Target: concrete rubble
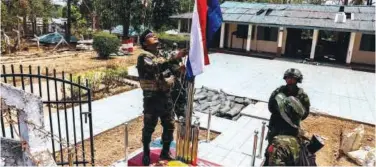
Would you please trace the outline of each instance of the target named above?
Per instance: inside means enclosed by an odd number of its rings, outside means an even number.
[[[203,86],[202,88],[196,88],[195,90],[193,107],[195,112],[209,113],[211,109],[211,113],[216,116],[232,120],[237,120],[240,116],[241,110],[250,104],[254,104],[257,102],[249,98],[236,96],[228,94],[221,90],[216,90],[208,88]]]

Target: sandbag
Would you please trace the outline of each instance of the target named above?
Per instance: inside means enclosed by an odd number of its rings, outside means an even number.
[[[227,112],[231,109],[231,105],[230,107],[231,103],[230,101],[226,101],[222,106],[221,110],[220,108],[220,113],[223,114]]]
[[[217,104],[219,105],[213,106],[211,107],[212,111],[213,116],[214,115],[218,112],[219,112],[221,105],[222,104]]]
[[[219,99],[219,95],[214,95],[211,97],[211,101],[215,101]]]
[[[194,100],[199,100],[204,99],[208,96],[205,95],[207,94],[202,92],[196,95],[194,95]]]
[[[238,97],[234,99],[235,102],[241,104],[245,103],[244,102],[244,98],[243,98]]]
[[[361,142],[363,138],[364,134],[364,127],[365,126],[361,125],[360,126],[356,128],[349,133],[343,135],[342,137],[342,141],[340,149],[345,153],[356,150],[360,150],[359,149],[361,145]]]
[[[235,104],[233,108],[230,108],[232,109],[228,112],[226,113],[229,115],[232,117],[233,117],[240,113],[241,110],[244,106],[241,104]]]
[[[221,101],[218,100],[210,102],[210,106],[217,106],[217,105],[221,103],[219,102]]]
[[[227,96],[227,100],[233,101],[235,98],[235,96]]]
[[[207,103],[204,103],[203,105],[202,103],[199,110],[203,112],[205,110],[209,108],[211,106]]]

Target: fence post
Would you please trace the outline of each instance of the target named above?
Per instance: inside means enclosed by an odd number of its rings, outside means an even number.
[[[208,117],[207,128],[207,137],[206,141],[209,142],[210,142],[210,135],[211,129],[210,131],[211,120],[212,112],[210,108],[209,111]]]
[[[256,129],[254,132],[254,141],[253,145],[252,160],[252,166],[256,165],[255,164],[256,156],[257,144],[258,140],[257,142],[258,138],[258,132]]]
[[[266,123],[264,120],[262,123],[262,127],[260,139],[260,144],[259,153],[258,157],[261,158],[262,156],[263,143],[264,139],[265,131]]]
[[[125,163],[127,167],[128,165],[128,123],[123,124],[125,125]]]

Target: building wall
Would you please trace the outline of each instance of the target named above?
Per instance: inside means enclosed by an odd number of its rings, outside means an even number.
[[[232,32],[236,31],[237,29],[237,24],[229,24],[229,30],[227,35],[228,37],[227,47],[230,48],[242,49],[243,39],[241,38],[236,38],[236,35],[233,35],[232,38],[232,48],[231,45],[231,38]],[[243,48],[246,49],[246,39],[244,39],[244,43]]]
[[[352,54],[351,63],[356,63],[367,64],[374,65],[375,63],[375,52],[365,51],[359,50],[360,46],[361,39],[362,35],[362,33],[356,33],[354,44],[353,52]]]
[[[276,42],[272,41],[252,40],[251,46],[251,50],[264,52],[273,53],[277,53],[278,42]]]
[[[266,52],[273,53],[277,53],[278,41],[273,41],[251,40],[251,50],[256,51]],[[232,39],[232,48],[241,49],[243,44],[243,48],[246,49],[246,45],[247,43],[245,38],[244,40],[244,46],[243,43],[243,39],[241,38],[236,38],[236,35],[234,35]],[[229,24],[229,30],[227,36],[228,34],[228,40],[229,40],[226,47],[231,48],[231,33],[237,30],[237,24]],[[285,51],[285,45],[287,34],[287,30],[284,30],[283,42],[282,51],[282,55]],[[253,29],[257,28],[255,27],[257,26],[253,26]]]

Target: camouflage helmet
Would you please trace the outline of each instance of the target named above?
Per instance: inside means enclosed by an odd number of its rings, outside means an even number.
[[[300,70],[293,68],[291,68],[285,71],[283,79],[286,79],[288,77],[292,77],[296,79],[298,83],[302,83],[303,77],[303,76]]]
[[[298,129],[300,126],[300,122],[302,118],[306,111],[305,110],[303,106],[297,98],[293,96],[286,97],[283,93],[280,93],[276,95],[275,99],[277,102],[279,112],[281,115],[282,119],[283,119],[292,127]]]

